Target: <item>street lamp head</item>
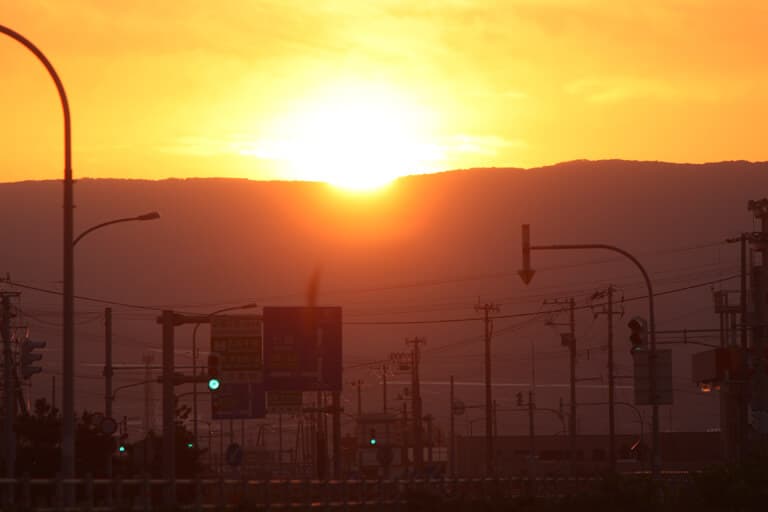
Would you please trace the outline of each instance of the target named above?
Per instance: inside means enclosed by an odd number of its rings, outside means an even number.
[[[159,212],[153,211],[136,217],[136,220],[140,220],[143,221],[159,219],[161,214],[157,213]]]

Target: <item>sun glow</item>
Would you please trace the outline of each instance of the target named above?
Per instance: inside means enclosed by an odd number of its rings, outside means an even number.
[[[387,184],[400,176],[434,171],[442,156],[441,148],[429,140],[431,120],[428,112],[387,91],[359,87],[342,89],[304,103],[276,123],[268,139],[262,139],[253,153],[260,157],[281,161],[285,164],[285,172],[290,179],[326,182],[345,189],[358,190],[371,190]]]

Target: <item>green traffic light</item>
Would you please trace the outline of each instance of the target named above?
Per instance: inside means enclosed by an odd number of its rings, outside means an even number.
[[[126,450],[126,449],[125,445],[120,445],[118,449],[118,450],[120,453],[124,453]]]
[[[190,449],[194,447],[192,446],[194,446],[192,442],[188,442],[187,444],[187,448],[191,448]]]
[[[375,446],[377,444],[377,440],[375,438],[371,438],[369,441],[369,443],[371,446]]]
[[[218,390],[219,389],[221,384],[220,380],[215,378],[211,378],[208,382],[208,386],[209,390],[214,391]]]

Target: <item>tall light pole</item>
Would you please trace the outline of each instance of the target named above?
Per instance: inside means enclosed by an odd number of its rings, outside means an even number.
[[[194,381],[192,394],[193,396],[193,433],[196,444],[198,441],[198,404],[197,381]],[[199,322],[194,324],[192,339],[192,357],[193,377],[197,377],[197,346],[196,337],[197,331],[201,323]],[[242,305],[224,308],[215,311],[207,315],[208,318],[221,313],[238,310],[251,309],[258,307],[257,303],[248,303]]]
[[[112,418],[112,379],[113,375],[112,360],[112,312],[111,308],[105,308],[105,365],[104,369],[105,383],[105,415]],[[135,221],[146,221],[160,219],[160,214],[154,211],[148,213],[131,217],[120,218],[101,223],[93,226],[87,229],[77,236],[72,243],[73,248],[79,242],[87,235],[97,230],[114,224]]]
[[[530,250],[572,250],[595,249],[607,250],[621,254],[631,261],[640,270],[646,285],[649,304],[649,332],[650,342],[649,365],[649,391],[652,407],[652,449],[651,466],[653,479],[658,479],[660,475],[661,463],[659,436],[659,412],[657,392],[657,360],[654,295],[651,281],[643,265],[629,252],[614,246],[603,244],[542,245],[530,245],[530,226],[525,223],[522,227],[522,251],[523,268],[518,272],[525,285],[529,284],[535,273],[530,264]]]
[[[31,42],[22,35],[7,27],[0,25],[0,32],[19,42],[35,55],[44,66],[55,84],[62,106],[64,126],[63,234],[63,262],[63,341],[62,346],[63,362],[62,367],[63,379],[61,472],[64,479],[73,479],[75,474],[74,433],[75,416],[74,411],[74,273],[73,240],[74,209],[73,182],[71,159],[71,124],[68,100],[62,83],[56,71],[45,55]],[[71,502],[74,495],[67,491],[67,503]]]
[[[112,308],[105,308],[105,365],[103,374],[105,378],[105,407],[104,414],[108,417],[113,419],[112,402],[113,402],[112,383],[113,372],[112,363]],[[131,217],[120,218],[100,223],[89,228],[84,231],[73,240],[72,245],[73,248],[87,235],[97,230],[114,224],[135,221],[147,221],[159,219],[160,215],[158,212],[154,211],[148,213]],[[106,468],[107,477],[112,477],[112,459],[110,455],[107,459]]]

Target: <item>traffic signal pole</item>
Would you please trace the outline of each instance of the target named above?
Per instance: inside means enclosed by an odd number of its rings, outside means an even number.
[[[661,456],[659,438],[659,413],[656,378],[657,374],[656,332],[654,294],[652,284],[647,272],[641,263],[629,252],[614,246],[603,244],[544,245],[535,246],[530,244],[530,225],[523,224],[522,231],[523,268],[518,272],[521,278],[527,285],[531,280],[535,272],[530,265],[530,251],[535,250],[590,250],[595,249],[606,250],[618,253],[630,260],[640,271],[644,279],[648,295],[650,347],[649,360],[650,396],[652,403],[652,456],[651,466],[653,479],[658,479],[660,475],[661,463]]]

